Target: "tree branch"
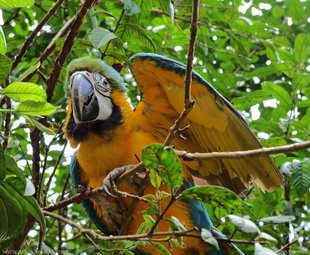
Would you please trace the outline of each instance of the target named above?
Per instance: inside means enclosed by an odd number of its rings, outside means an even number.
[[[61,216],[53,213],[48,212],[43,210],[43,214],[50,217],[54,218],[67,224],[78,229],[83,235],[87,234],[92,235],[95,239],[103,241],[116,241],[121,240],[144,241],[150,241],[154,242],[158,241],[162,242],[166,240],[158,240],[154,238],[150,238],[148,233],[143,234],[131,235],[106,236],[102,236],[92,229],[86,229],[76,223]],[[201,234],[189,233],[197,230],[194,229],[184,231],[162,232],[157,232],[153,233],[152,237],[167,236],[183,236],[197,238],[201,238]],[[248,240],[227,239],[215,237],[216,240],[232,243],[231,242],[237,243],[254,244],[256,243],[267,244],[269,243],[265,241]]]
[[[60,6],[64,0],[58,0],[54,5],[48,12],[36,27],[30,35],[26,40],[24,44],[20,50],[19,53],[16,58],[12,65],[11,69],[11,73],[14,70],[21,61],[27,50],[34,40],[34,39],[43,27],[48,21],[55,13]]]
[[[68,36],[64,43],[63,47],[56,60],[55,63],[54,67],[49,76],[46,83],[47,87],[46,91],[47,93],[47,102],[51,102],[53,95],[54,90],[56,86],[62,68],[73,46],[83,21],[86,15],[96,1],[92,0],[85,0],[85,1],[79,12],[77,13],[76,18],[72,25]]]
[[[189,161],[192,160],[209,160],[226,159],[230,158],[231,159],[236,159],[250,157],[261,156],[265,156],[273,154],[291,152],[297,151],[305,149],[310,148],[310,141],[305,142],[297,143],[296,143],[289,145],[266,148],[262,148],[253,150],[244,151],[226,152],[197,153],[191,153],[184,151],[175,150],[178,156],[184,159]]]

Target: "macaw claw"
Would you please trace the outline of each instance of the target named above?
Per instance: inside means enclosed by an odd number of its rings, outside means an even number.
[[[87,188],[84,186],[80,184],[72,184],[70,189],[72,193],[72,191],[74,188],[76,192],[79,193],[83,193],[87,191]]]
[[[108,175],[106,176],[102,182],[102,186],[104,190],[108,195],[112,197],[117,198],[117,196],[113,195],[110,191],[113,187],[118,178],[129,169],[130,169],[135,165],[129,165],[118,168],[113,169],[115,170],[110,171]]]

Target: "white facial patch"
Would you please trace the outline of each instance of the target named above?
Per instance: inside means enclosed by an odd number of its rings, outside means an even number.
[[[69,89],[71,93],[71,98],[74,99],[73,91],[76,91],[76,88],[80,91],[84,91],[83,90],[84,85],[87,92],[85,95],[89,95],[89,97],[80,96],[74,98],[80,98],[77,100],[72,100],[72,104],[73,112],[74,119],[77,124],[81,123],[92,122],[98,120],[104,120],[108,119],[112,112],[113,108],[111,97],[112,88],[108,81],[105,77],[98,73],[91,73],[87,71],[79,71],[72,74],[70,78],[69,85]],[[88,86],[86,81],[85,86],[82,82],[81,87],[75,87],[79,85],[73,86],[74,79],[76,75],[81,75],[89,81]],[[95,110],[97,113],[97,106],[98,108],[98,115],[96,116]],[[76,93],[80,95],[80,92]],[[87,86],[89,91],[87,91]],[[79,112],[79,114],[76,113]]]

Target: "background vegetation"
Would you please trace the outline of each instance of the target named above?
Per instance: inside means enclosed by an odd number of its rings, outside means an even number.
[[[62,129],[66,114],[66,65],[73,59],[87,55],[100,57],[110,64],[123,64],[122,74],[128,83],[129,95],[134,107],[141,98],[136,85],[127,68],[127,59],[137,52],[154,52],[186,63],[190,32],[190,21],[192,13],[192,1],[180,0],[172,2],[164,0],[147,1],[143,0],[81,1],[20,0],[10,1],[0,0],[3,21],[0,30],[0,79],[1,87],[0,138],[1,142],[0,153],[0,241],[3,254],[8,247],[30,253],[40,250],[47,253],[92,253],[101,248],[105,255],[116,243],[90,240],[81,235],[80,230],[53,218],[43,216],[40,208],[48,206],[72,196],[68,167],[72,150],[67,147],[62,135]],[[265,147],[282,146],[309,140],[310,130],[310,35],[310,2],[297,0],[243,1],[238,0],[206,1],[200,0],[199,22],[193,69],[208,81],[240,111]],[[205,195],[206,206],[214,224],[227,236],[242,240],[267,239],[268,243],[263,245],[267,251],[256,245],[256,255],[273,251],[296,254],[309,254],[310,207],[310,149],[304,150],[273,155],[273,159],[284,175],[283,186],[272,193],[262,193],[253,187],[246,191],[242,201],[219,191],[220,199]],[[58,210],[58,214],[87,228],[92,227],[80,204],[71,204]],[[116,246],[127,254],[136,245],[132,242],[118,242]],[[253,254],[255,246],[249,243],[237,245],[247,254]],[[259,228],[242,229],[236,222],[249,226],[246,220],[255,223]],[[150,209],[145,215],[153,215]],[[159,246],[163,253],[169,253]],[[232,200],[237,206],[231,207]],[[77,38],[73,46],[76,33]]]

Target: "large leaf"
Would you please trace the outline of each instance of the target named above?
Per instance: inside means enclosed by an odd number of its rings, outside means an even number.
[[[290,222],[295,220],[296,218],[295,216],[285,215],[281,215],[277,216],[272,216],[259,219],[260,221],[274,223],[274,224],[278,224]]]
[[[152,39],[139,25],[131,23],[121,23],[119,28],[117,31],[117,35],[120,35],[121,38],[125,40],[129,38],[131,36],[133,36],[141,40],[142,41],[150,48],[154,51],[156,52],[156,46],[153,41]]]
[[[23,184],[24,188],[22,189],[25,189],[27,182],[26,184],[26,179],[24,173],[18,166],[15,160],[11,155],[7,154],[5,156],[5,160],[7,169],[7,173],[8,172],[12,175],[16,176]]]
[[[255,250],[254,255],[277,255],[277,253],[272,250],[268,248],[263,247],[261,244],[257,243],[255,243]]]
[[[0,81],[6,77],[10,71],[11,67],[11,62],[9,58],[3,55],[0,55]]]
[[[304,194],[309,192],[310,184],[310,159],[307,158],[301,161],[294,161],[293,164],[293,171],[292,182],[298,194],[302,197]]]
[[[18,114],[19,113],[30,115],[49,115],[55,112],[58,108],[57,108],[50,104],[45,102],[39,102],[39,103],[31,101],[25,101],[18,105],[17,109],[15,110]]]
[[[9,0],[11,1],[4,0],[0,0],[0,8],[12,8],[25,7],[30,6],[34,4],[34,0]]]
[[[123,0],[125,13],[127,16],[131,16],[136,14],[140,12],[141,11],[140,7],[135,4],[132,0]]]
[[[142,149],[142,159],[144,164],[146,168],[156,171],[164,182],[168,186],[173,190],[181,185],[183,179],[183,175],[182,166],[175,152],[172,148],[164,149],[164,146],[161,144],[153,144],[149,146]]]
[[[213,236],[211,232],[208,230],[203,228],[201,232],[201,236],[204,241],[214,246],[218,251],[219,249],[219,245],[217,241]]]
[[[45,102],[46,98],[46,94],[44,90],[42,89],[37,85],[33,83],[23,82],[14,82],[5,88],[3,92],[5,95],[9,97],[15,101],[22,102],[28,101],[41,102]]]
[[[281,107],[288,111],[290,108],[292,104],[292,100],[288,92],[278,84],[277,84],[270,82],[265,82],[262,86],[263,91],[265,91],[269,93],[275,98],[280,101]]]
[[[35,218],[40,224],[44,232],[45,226],[45,218],[42,213],[40,207],[34,197],[24,195],[27,190],[27,185],[25,189],[24,187],[23,189],[22,184],[17,178],[8,178],[6,182],[5,181],[4,186],[9,193],[22,205],[23,209],[35,217]]]
[[[227,216],[236,227],[243,232],[250,233],[260,233],[260,231],[258,227],[257,227],[255,223],[248,219],[239,217],[240,216],[233,215],[229,215]]]
[[[26,219],[23,215],[22,208],[21,206],[14,197],[13,197],[6,191],[2,185],[0,185],[0,213],[1,217],[0,232],[0,241],[6,240],[15,236],[17,232],[21,231],[21,230]]]
[[[94,48],[98,49],[106,44],[110,41],[116,38],[117,38],[115,34],[111,32],[110,31],[100,27],[98,27],[94,29],[90,32],[89,38]]]
[[[294,56],[299,63],[304,63],[308,58],[308,54],[309,40],[309,36],[306,34],[298,34],[296,40],[295,38],[294,51]]]
[[[228,211],[230,212],[233,210],[237,210],[237,209],[241,210],[242,206],[242,202],[238,196],[234,193],[228,189],[223,187],[209,186],[195,186],[197,187],[192,187],[187,189],[182,192],[182,196],[200,201],[209,205],[212,204],[212,207],[215,208],[219,207],[224,208]]]
[[[22,81],[25,78],[30,74],[40,67],[40,62],[37,62],[39,63],[33,65],[20,75],[15,81],[16,82]]]

